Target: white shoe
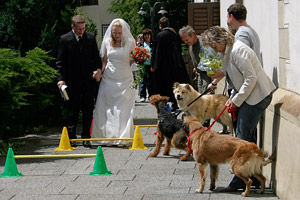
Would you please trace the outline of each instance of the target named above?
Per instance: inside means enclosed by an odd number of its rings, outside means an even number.
[[[230,130],[228,130],[224,133],[223,130],[218,131],[219,135],[220,134],[230,134]]]
[[[145,98],[141,97],[143,98],[140,98],[140,102],[145,102]]]

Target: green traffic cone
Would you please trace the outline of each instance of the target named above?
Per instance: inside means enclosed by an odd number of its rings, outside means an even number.
[[[101,146],[98,146],[96,157],[94,165],[94,170],[88,175],[108,175],[112,174],[112,172],[107,170],[106,164],[103,153],[102,148]]]
[[[6,160],[5,165],[4,171],[0,176],[1,177],[17,177],[22,176],[22,173],[19,173],[17,168],[16,163],[14,156],[14,154],[12,148],[9,148],[8,151]]]

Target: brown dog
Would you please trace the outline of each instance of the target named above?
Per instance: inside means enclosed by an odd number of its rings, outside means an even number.
[[[207,120],[211,118],[216,118],[221,112],[224,109],[226,101],[228,100],[228,97],[220,94],[207,94],[209,95],[204,95],[188,107],[185,112],[195,116],[200,122]],[[180,109],[184,108],[186,106],[201,94],[195,90],[191,85],[187,84],[181,84],[177,82],[173,86],[173,92],[176,99],[178,105]],[[226,109],[220,117],[218,121],[223,125],[223,133],[226,133],[227,127],[228,126],[232,135],[233,135],[233,127],[232,120],[230,115]]]
[[[164,150],[163,155],[169,155],[171,145],[179,149],[187,151],[186,152],[186,154],[180,158],[181,161],[185,161],[189,158],[190,154],[189,148],[187,146],[187,142],[188,136],[185,130],[183,129],[182,124],[182,120],[177,119],[170,113],[168,111],[166,107],[166,103],[168,102],[169,98],[169,97],[157,95],[152,95],[149,100],[150,100],[150,103],[156,107],[158,115],[157,134],[156,146],[153,152],[148,155],[151,157],[156,157],[159,153],[163,142],[165,137],[166,137],[166,142]]]
[[[246,185],[246,189],[242,194],[242,196],[248,196],[252,182],[251,176],[255,177],[261,184],[261,188],[257,193],[264,193],[266,179],[262,174],[262,167],[272,162],[275,158],[275,153],[266,160],[265,159],[262,151],[256,144],[228,135],[221,135],[205,128],[194,116],[186,116],[184,119],[184,125],[189,132],[190,135],[189,140],[194,158],[197,162],[200,175],[200,187],[195,191],[200,193],[203,191],[205,184],[205,169],[208,162],[210,165],[210,177],[211,179],[210,190],[215,189],[215,184],[218,174],[218,164],[221,164],[230,161],[231,166],[234,174],[244,181]]]

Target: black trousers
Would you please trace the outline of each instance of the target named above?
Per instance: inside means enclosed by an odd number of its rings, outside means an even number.
[[[149,97],[154,94],[153,91],[152,84],[153,86],[153,72],[151,72],[151,65],[145,65],[145,73],[143,77],[143,79],[141,83],[140,96],[140,98],[146,98],[147,96],[147,89],[148,91],[148,97]]]
[[[70,140],[71,139],[77,139],[76,132],[78,121],[80,110],[82,111],[82,130],[81,137],[84,138],[91,138],[90,133],[90,129],[93,116],[94,102],[94,95],[93,91],[85,90],[87,91],[83,91],[80,93],[75,93],[70,95],[70,98],[68,104],[68,122],[67,127]]]

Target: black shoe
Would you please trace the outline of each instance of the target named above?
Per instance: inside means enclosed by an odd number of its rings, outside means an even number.
[[[233,192],[237,191],[237,188],[229,186],[226,187],[221,189],[220,188],[219,192],[225,192],[223,193],[229,192]]]
[[[75,141],[70,141],[71,147],[77,147],[77,142]]]
[[[89,141],[83,141],[83,146],[87,148],[91,148],[92,147],[92,143]]]

